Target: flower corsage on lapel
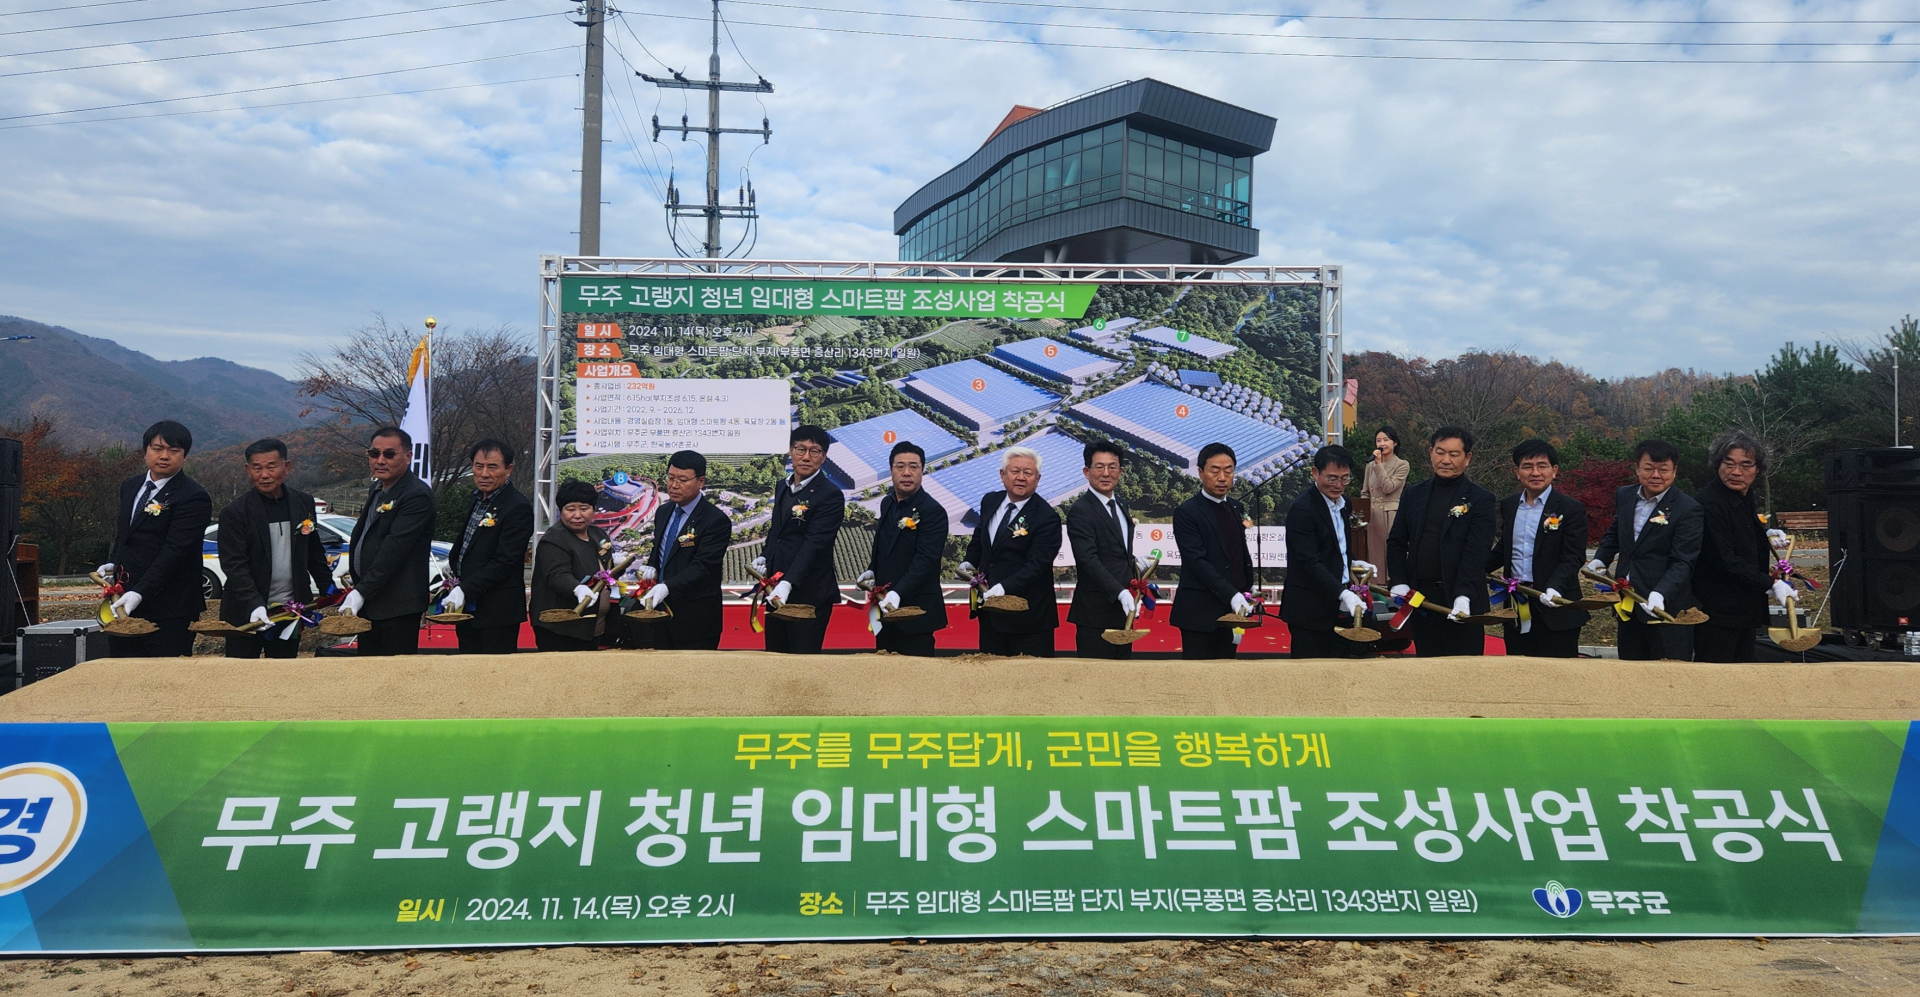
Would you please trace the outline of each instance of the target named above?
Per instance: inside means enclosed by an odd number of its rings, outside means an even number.
[[[1648,525],[1659,525],[1663,526],[1668,525],[1669,521],[1665,511],[1661,510],[1648,519]]]
[[[1557,531],[1561,528],[1562,520],[1562,515],[1553,515],[1545,518],[1542,524],[1544,529],[1551,531]]]
[[[797,520],[803,520],[809,508],[808,504],[804,502],[794,504],[790,509],[789,514],[790,519]]]
[[[1243,529],[1254,529],[1254,524],[1250,517],[1243,517],[1242,524]]]
[[[302,521],[299,525],[299,532],[303,535],[311,535],[314,530],[314,521],[310,518]]]
[[[381,513],[391,512],[394,506],[394,502],[390,500],[377,506],[377,511]]]
[[[897,528],[904,530],[916,530],[918,525],[918,521],[913,515],[903,515],[897,521]]]
[[[690,547],[694,546],[696,538],[696,530],[690,526],[678,536],[677,541],[679,547]]]
[[[1025,517],[1023,512],[1015,521],[1010,536],[1015,538],[1027,536],[1029,532],[1025,526]]]
[[[484,516],[479,525],[482,527],[492,527],[496,526],[496,520],[492,511],[490,509]]]
[[[159,516],[164,511],[165,506],[157,500],[151,500],[143,507],[143,511],[150,516]]]
[[[1453,518],[1460,518],[1465,516],[1470,510],[1470,503],[1464,501],[1450,508],[1448,515]]]

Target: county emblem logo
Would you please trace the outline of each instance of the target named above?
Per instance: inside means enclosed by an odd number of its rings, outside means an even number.
[[[87,811],[86,793],[79,779],[61,766],[43,762],[27,762],[0,769],[0,896],[20,891],[48,874],[65,858],[82,831]]]
[[[1583,895],[1581,891],[1567,888],[1557,881],[1549,880],[1544,888],[1537,888],[1532,891],[1532,896],[1539,907],[1548,913],[1559,918],[1568,918],[1578,912],[1582,905]]]

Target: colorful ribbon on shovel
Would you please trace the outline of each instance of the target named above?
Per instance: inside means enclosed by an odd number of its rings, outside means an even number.
[[[1520,633],[1530,633],[1531,619],[1531,600],[1520,590],[1523,583],[1519,578],[1505,578],[1496,580],[1490,580],[1492,588],[1490,602],[1495,605],[1504,602],[1517,612]]]
[[[1156,607],[1160,593],[1158,585],[1143,578],[1136,578],[1129,581],[1128,589],[1133,595],[1142,615],[1150,615]]]
[[[767,595],[780,583],[784,572],[775,572],[770,575],[761,577],[747,593],[750,602],[749,619],[751,629],[756,633],[765,633],[765,603]]]

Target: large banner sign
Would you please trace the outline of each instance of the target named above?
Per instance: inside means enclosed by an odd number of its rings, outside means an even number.
[[[866,717],[13,725],[0,729],[0,920],[5,952],[348,948],[717,940],[1078,935],[1590,935],[1908,933],[1920,931],[1920,765],[1907,723],[1079,717]]]

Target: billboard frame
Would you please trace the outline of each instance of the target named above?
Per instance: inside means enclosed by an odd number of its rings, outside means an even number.
[[[1269,266],[990,263],[905,261],[829,261],[622,257],[543,255],[540,261],[534,494],[536,534],[555,521],[563,364],[569,359],[560,355],[561,277],[589,275],[717,278],[749,280],[773,278],[849,278],[879,282],[945,280],[986,281],[1005,284],[1080,282],[1163,284],[1171,282],[1227,285],[1253,283],[1292,287],[1317,287],[1320,295],[1319,428],[1327,443],[1342,443],[1341,403],[1343,398],[1343,267],[1339,265]]]

